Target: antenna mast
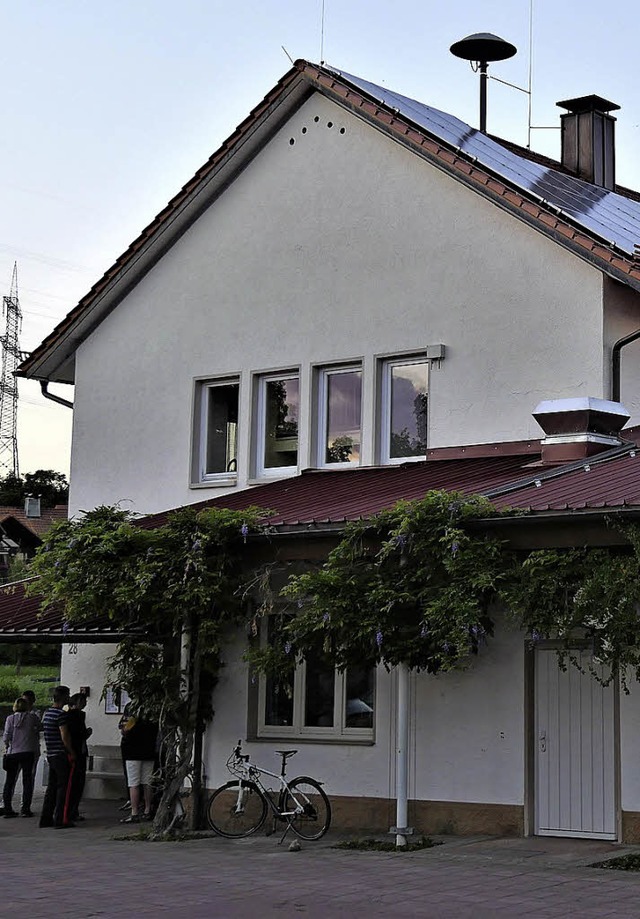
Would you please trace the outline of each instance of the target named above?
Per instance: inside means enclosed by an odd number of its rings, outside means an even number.
[[[2,370],[0,380],[0,473],[13,475],[19,478],[19,470],[17,436],[18,382],[14,374],[20,362],[19,335],[21,329],[22,315],[19,303],[17,273],[17,263],[14,263],[11,285],[9,296],[3,296],[3,314],[6,318],[5,333],[0,338],[2,349]]]

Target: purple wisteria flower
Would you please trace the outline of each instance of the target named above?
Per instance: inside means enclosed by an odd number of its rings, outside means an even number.
[[[427,636],[428,632],[426,625],[423,625],[421,629],[420,636],[421,638],[425,638]]]
[[[377,644],[378,648],[380,648],[383,640],[383,635],[382,631],[378,629],[376,633],[375,639]]]
[[[458,552],[460,547],[458,542],[454,541],[451,546],[450,548],[451,552],[454,557],[456,556]]]
[[[284,650],[286,655],[290,654],[292,646],[290,642],[288,641],[287,641],[284,646]]]
[[[451,646],[449,642],[445,641],[442,646],[442,648],[445,653],[449,653]]]
[[[324,612],[322,620],[325,625],[330,621],[330,615],[328,612]]]
[[[249,528],[247,524],[243,522],[241,529],[241,534],[245,543],[247,542],[247,537],[249,533]]]
[[[202,549],[202,544],[200,540],[196,539],[193,543],[192,545],[192,549],[194,552],[198,552]]]
[[[539,631],[535,629],[531,629],[531,642],[536,643],[540,641],[542,637]]]
[[[398,549],[403,550],[407,542],[407,536],[404,534],[398,534],[395,538],[395,544]]]

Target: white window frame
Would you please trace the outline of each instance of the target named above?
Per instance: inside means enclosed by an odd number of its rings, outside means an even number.
[[[266,405],[267,383],[276,381],[297,380],[299,385],[299,394],[301,383],[300,373],[296,371],[288,371],[290,372],[261,374],[257,379],[257,409],[255,466],[257,476],[261,478],[280,477],[296,474],[300,467],[300,417],[301,407],[299,399],[297,463],[293,465],[266,468],[265,464],[266,430]]]
[[[291,737],[299,739],[370,743],[374,743],[377,705],[377,674],[374,674],[373,727],[346,727],[346,705],[347,673],[336,669],[334,675],[334,723],[332,727],[304,726],[306,675],[306,661],[301,661],[296,667],[294,674],[293,689],[293,725],[267,725],[265,719],[267,692],[267,677],[262,673],[258,679],[258,703],[257,734],[258,738],[282,739]],[[260,640],[262,644],[266,643],[267,629],[265,620],[260,630]]]
[[[240,378],[236,376],[198,381],[199,393],[199,408],[197,426],[197,440],[196,444],[197,466],[196,484],[214,484],[219,485],[236,484],[238,473],[238,436],[240,424]],[[237,390],[238,406],[238,420],[236,424],[236,469],[217,472],[206,472],[207,457],[209,410],[209,401],[212,391],[225,386],[235,386]]]
[[[391,429],[391,396],[392,368],[400,366],[407,366],[425,363],[427,375],[427,399],[429,399],[430,363],[426,353],[408,356],[381,358],[379,364],[380,368],[379,431],[379,462],[384,465],[424,461],[426,457],[426,453],[413,456],[392,457],[390,449]],[[428,438],[429,425],[427,416],[427,436]],[[427,401],[427,414],[429,413],[429,401]]]
[[[361,464],[363,444],[363,419],[364,379],[364,369],[361,363],[353,363],[338,366],[322,367],[318,369],[317,402],[317,463],[319,468],[336,469],[344,469],[357,467]],[[331,463],[326,461],[326,450],[328,430],[328,377],[354,372],[359,372],[361,377],[360,426],[360,457],[357,463],[348,461]]]

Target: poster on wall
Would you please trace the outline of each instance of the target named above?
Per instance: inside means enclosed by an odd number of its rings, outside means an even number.
[[[123,689],[115,687],[107,687],[105,695],[105,713],[110,714],[122,714],[126,705],[130,700],[128,693]]]

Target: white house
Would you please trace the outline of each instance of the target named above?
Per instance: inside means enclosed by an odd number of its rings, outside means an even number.
[[[634,424],[640,422],[640,373],[634,334],[640,327],[640,195],[615,185],[612,104],[594,95],[564,102],[562,163],[553,162],[473,129],[454,117],[345,73],[299,60],[209,160],[20,368],[27,378],[75,384],[70,512],[125,500],[144,515],[219,497],[231,501],[251,486],[275,488],[290,526],[279,482],[317,468],[346,506],[365,480],[363,467],[376,467],[371,495],[397,492],[403,477],[442,469],[473,491],[474,476],[437,463],[473,457],[494,469],[482,480],[485,491],[525,477],[527,463],[540,456],[540,427],[531,414],[542,401],[574,399],[623,400]],[[558,669],[552,652],[540,648],[533,666],[522,635],[505,629],[470,671],[455,676],[411,678],[410,796],[417,828],[640,838],[640,784],[633,768],[640,753],[640,694],[625,698]],[[213,787],[225,779],[224,761],[240,734],[265,758],[279,740],[299,746],[296,768],[325,778],[339,823],[387,828],[393,821],[395,676],[386,674],[335,677],[330,725],[308,711],[310,674],[298,672],[290,712],[275,714],[266,682],[252,688],[241,660],[242,637],[229,650],[206,748],[206,782]],[[591,782],[539,762],[542,711],[556,719],[543,746],[567,734],[562,725],[570,698],[580,698],[587,732],[604,765]],[[95,685],[102,677],[105,651],[82,643],[64,655],[64,678],[69,684]],[[114,716],[100,714],[97,685],[88,712],[98,744],[117,743]],[[356,725],[346,705],[357,680],[374,713],[364,726]],[[612,446],[586,431],[581,446]],[[555,462],[572,459],[570,444]]]

